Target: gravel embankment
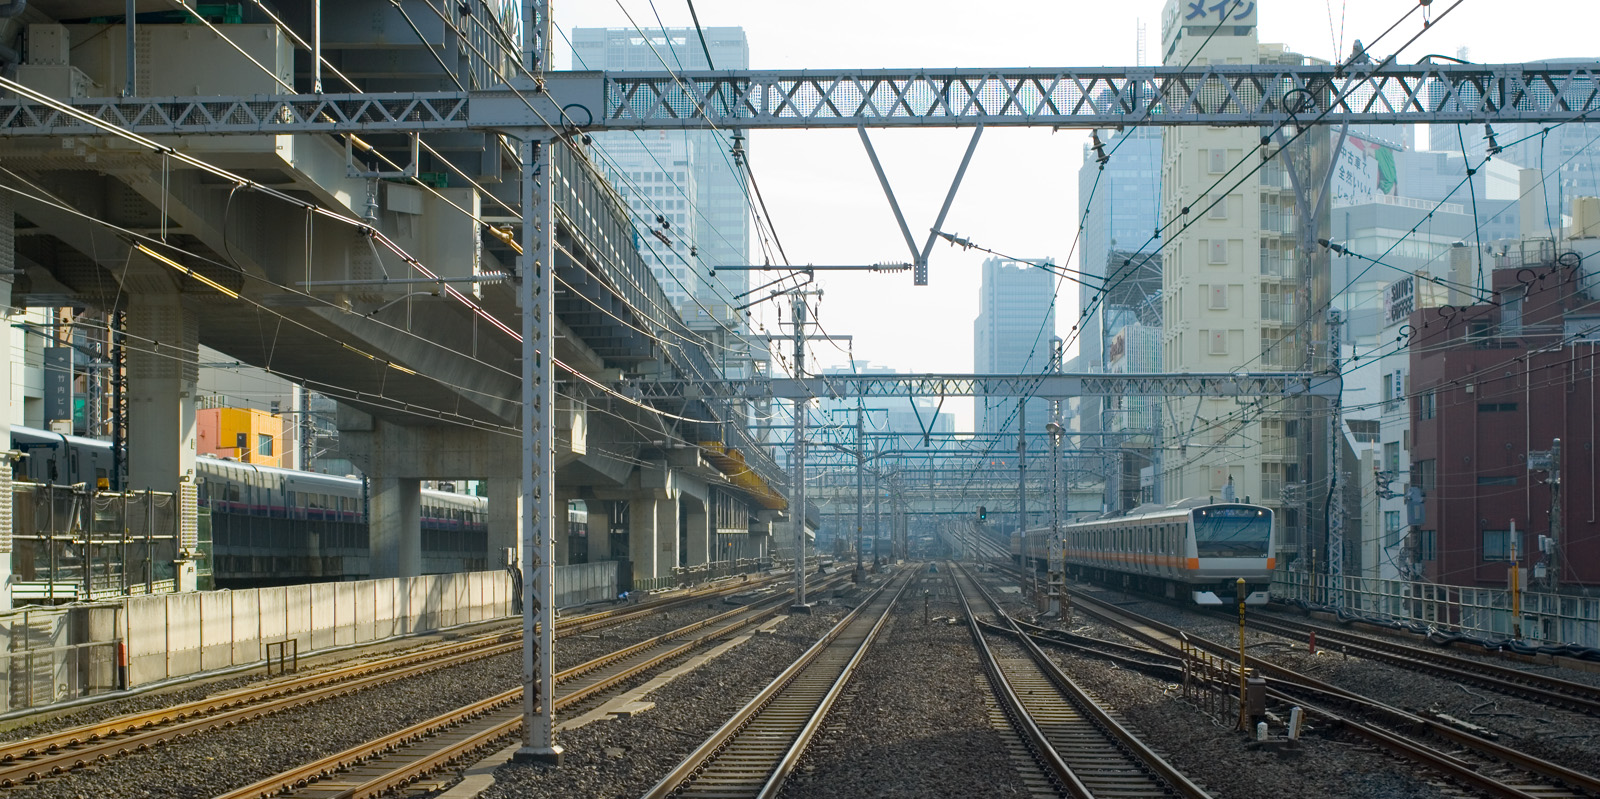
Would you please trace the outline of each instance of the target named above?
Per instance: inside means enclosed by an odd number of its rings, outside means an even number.
[[[324,757],[518,686],[521,678],[521,651],[414,677],[374,690],[336,698],[125,757],[23,789],[19,795],[44,799],[75,799],[88,796],[174,798],[209,797],[309,761]],[[602,636],[562,638],[557,645],[557,668],[574,665],[733,607],[710,602],[651,616],[606,630]],[[135,707],[156,708],[204,697],[250,683],[255,678],[241,677],[162,695],[133,698],[18,730],[20,736],[131,712]]]
[[[1178,686],[1095,659],[1049,648],[1045,649],[1069,676],[1113,709],[1158,753],[1215,796],[1231,799],[1265,799],[1296,795],[1336,797],[1428,799],[1459,795],[1456,789],[1441,790],[1427,775],[1419,775],[1412,764],[1342,740],[1325,739],[1312,732],[1305,737],[1294,755],[1248,749],[1246,738],[1233,730],[1231,720],[1217,720],[1181,697]],[[1195,616],[1178,608],[1112,593],[1106,597],[1134,612],[1172,623],[1224,640],[1238,629],[1222,622]],[[1067,624],[1044,623],[1087,636],[1125,643],[1137,642],[1115,629],[1077,615]]]
[[[1245,643],[1250,654],[1356,693],[1417,714],[1445,714],[1498,733],[1501,743],[1533,755],[1592,773],[1600,772],[1593,764],[1600,762],[1600,724],[1594,717],[1511,696],[1486,688],[1461,684],[1449,678],[1321,649],[1313,656],[1302,642],[1248,629]],[[1217,641],[1237,642],[1237,625],[1169,605],[1147,601],[1123,606],[1127,609]]]
[[[566,751],[561,768],[550,770],[510,763],[496,770],[496,784],[480,795],[482,799],[528,799],[532,797],[631,797],[640,795],[677,764],[846,614],[849,607],[819,604],[809,616],[792,616],[768,634],[761,634],[643,698],[657,705],[651,710],[628,717],[593,723],[562,735],[558,740]]]
[[[984,709],[985,682],[967,624],[950,622],[960,616],[960,607],[947,592],[936,591],[932,583],[919,582],[910,587],[840,701],[834,706],[821,732],[786,785],[784,795],[796,799],[821,796],[860,797],[1000,797],[1028,795]],[[927,612],[931,620],[925,623],[922,590],[930,590]]]
[[[1151,747],[1192,780],[1206,787],[1215,796],[1230,799],[1279,799],[1290,795],[1358,799],[1431,799],[1448,796],[1416,773],[1411,764],[1375,755],[1371,751],[1313,735],[1304,736],[1297,756],[1285,757],[1275,753],[1246,749],[1246,738],[1181,698],[1176,686],[1100,661],[1051,651],[1051,656],[1069,676],[1117,711]]]

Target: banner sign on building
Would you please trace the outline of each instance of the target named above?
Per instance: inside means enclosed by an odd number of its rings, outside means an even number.
[[[1387,327],[1404,322],[1415,309],[1415,288],[1416,278],[1407,277],[1387,285],[1383,291],[1383,326]]]
[[[1396,196],[1398,192],[1398,175],[1394,148],[1352,135],[1347,135],[1337,157],[1331,182],[1334,208],[1376,202],[1380,195]],[[1334,131],[1335,142],[1340,133]]]
[[[1258,23],[1257,3],[1252,0],[1168,0],[1162,15],[1162,38],[1164,51],[1169,49],[1180,30],[1189,29],[1191,34],[1203,34],[1224,26],[1253,27]]]
[[[45,347],[44,352],[44,415],[47,420],[70,420],[74,419],[73,410],[73,350],[69,347]]]

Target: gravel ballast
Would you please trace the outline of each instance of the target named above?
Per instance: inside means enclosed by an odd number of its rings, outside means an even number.
[[[850,608],[818,604],[810,615],[793,615],[769,633],[760,634],[645,697],[655,708],[627,717],[593,723],[561,735],[557,742],[566,750],[561,768],[550,770],[510,762],[495,771],[496,784],[481,794],[482,799],[527,799],[531,797],[636,797],[645,792],[832,627]]]
[[[294,766],[324,757],[518,686],[521,679],[521,652],[515,651],[445,670],[420,675],[367,691],[285,711],[224,730],[207,732],[20,789],[20,795],[45,799],[88,797],[208,797],[258,780]],[[557,646],[558,668],[574,665],[735,607],[716,600],[618,625],[592,637],[574,636],[561,639]],[[255,677],[238,677],[157,695],[143,696],[91,708],[14,731],[15,735],[30,735],[144,709],[166,707],[255,683]]]
[[[1488,688],[1461,684],[1451,678],[1322,649],[1311,655],[1304,642],[1247,629],[1246,644],[1252,657],[1260,658],[1389,705],[1421,715],[1445,714],[1499,734],[1499,742],[1518,750],[1592,774],[1600,771],[1592,765],[1600,761],[1600,722],[1591,716],[1512,696]],[[1216,641],[1236,642],[1238,625],[1204,614],[1155,601],[1118,601],[1123,608]]]
[[[1028,795],[984,709],[981,668],[967,623],[958,621],[961,611],[945,591],[930,595],[925,623],[921,581],[911,587],[860,666],[844,697],[833,707],[823,727],[785,787],[784,795],[793,799],[822,796],[859,797],[933,797],[1024,796]]]

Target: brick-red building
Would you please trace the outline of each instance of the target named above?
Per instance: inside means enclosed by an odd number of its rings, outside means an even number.
[[[1559,553],[1561,591],[1600,594],[1600,500],[1597,496],[1596,447],[1600,439],[1597,375],[1600,359],[1600,294],[1594,267],[1569,251],[1565,256],[1524,259],[1527,265],[1493,270],[1496,303],[1419,310],[1410,316],[1412,462],[1409,482],[1425,492],[1425,521],[1413,531],[1414,551],[1429,581],[1458,585],[1504,587],[1508,578],[1511,521],[1515,520],[1519,561],[1527,569],[1543,560],[1537,541],[1551,529],[1551,492],[1546,471],[1529,471],[1528,453],[1550,450],[1553,438],[1561,441],[1562,518]]]

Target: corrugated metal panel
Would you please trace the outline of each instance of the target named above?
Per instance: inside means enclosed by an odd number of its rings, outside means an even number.
[[[192,482],[183,482],[179,488],[179,502],[178,539],[180,554],[192,553],[198,550],[197,499],[197,485]]]
[[[12,552],[13,546],[13,510],[12,477],[9,468],[0,468],[0,554],[8,554]]]

